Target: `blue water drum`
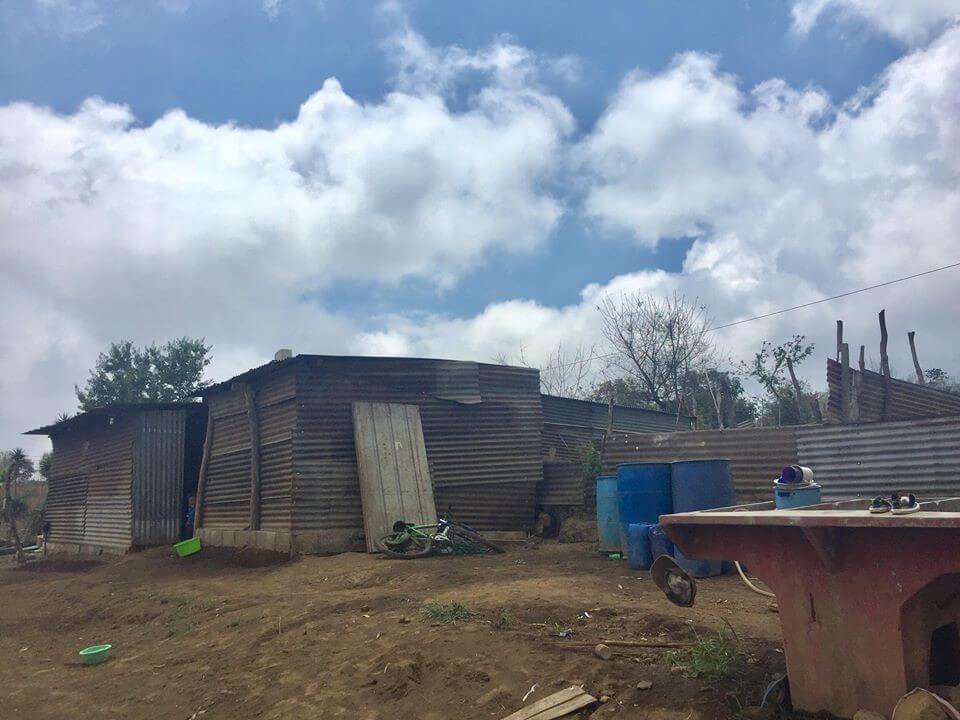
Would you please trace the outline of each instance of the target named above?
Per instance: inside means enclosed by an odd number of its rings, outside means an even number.
[[[650,547],[649,530],[651,526],[645,523],[630,523],[627,528],[627,555],[630,568],[636,570],[649,570],[653,560]]]
[[[657,524],[661,515],[673,513],[671,494],[671,467],[669,463],[628,463],[617,466],[617,486],[621,549],[626,553],[627,528],[628,524]]]
[[[675,549],[673,543],[667,536],[660,525],[658,524],[649,526],[648,531],[649,544],[652,558],[655,559],[662,555],[666,555],[673,556]]]
[[[674,512],[688,512],[731,506],[736,504],[735,494],[729,467],[729,461],[724,459],[681,461],[672,463],[672,497]],[[722,570],[722,560],[694,560],[683,556],[682,552],[677,550],[674,557],[685,571],[696,577],[706,577],[720,574]]]
[[[617,493],[617,476],[598,476],[596,483],[597,529],[599,544],[600,552],[620,552],[619,527]]]

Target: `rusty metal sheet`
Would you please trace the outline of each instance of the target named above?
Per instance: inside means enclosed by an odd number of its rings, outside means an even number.
[[[960,495],[960,416],[896,422],[801,427],[796,430],[799,463],[812,467],[816,481],[821,484],[824,498],[871,497],[881,493],[902,490],[924,497]]]
[[[367,552],[378,552],[377,539],[392,531],[393,524],[400,520],[420,525],[437,523],[437,516],[418,406],[387,403],[358,402],[353,404],[353,428],[356,451]]]
[[[584,484],[579,465],[565,462],[552,462],[544,461],[543,466],[543,481],[537,485],[536,501],[538,506],[582,506],[585,500],[584,491]]]
[[[792,427],[752,428],[696,431],[673,433],[629,434],[613,434],[606,441],[602,457],[604,473],[615,473],[617,464],[632,462],[666,462],[720,458],[729,460],[738,502],[743,503],[767,500],[771,497],[773,480],[784,466],[797,463],[797,450],[796,429]]]
[[[49,540],[64,543],[82,543],[84,538],[86,499],[86,475],[70,477],[60,476],[50,478],[47,497],[44,509],[44,520],[50,524]]]
[[[926,386],[891,378],[886,421],[891,421],[960,415],[960,394],[952,393]],[[861,371],[851,368],[858,391],[859,422],[876,422],[885,420],[883,413],[883,375],[869,370]],[[827,359],[827,379],[829,388],[828,421],[834,423],[842,423],[841,387],[842,365],[833,359]]]
[[[170,544],[179,541],[182,522],[181,505],[184,479],[186,418],[185,410],[155,410],[137,413],[133,463],[132,540],[135,546]]]

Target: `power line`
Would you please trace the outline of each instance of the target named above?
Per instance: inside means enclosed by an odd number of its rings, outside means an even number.
[[[849,291],[813,301],[740,320],[707,329],[706,332],[711,332],[771,317],[793,311],[872,290],[928,275],[948,269],[960,267],[960,261],[921,272]],[[617,353],[610,353],[602,355],[596,355],[589,358],[543,367],[540,371],[558,369],[614,357]]]
[[[871,290],[927,275],[944,270],[960,266],[960,261],[951,264],[892,280],[843,293],[765,314],[737,321],[708,329],[709,332],[731,327],[749,322],[774,316],[795,310],[850,296]]]

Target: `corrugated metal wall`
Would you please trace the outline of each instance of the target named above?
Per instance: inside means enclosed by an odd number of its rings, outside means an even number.
[[[247,529],[250,521],[251,443],[250,422],[243,393],[237,388],[207,397],[208,409],[213,415],[212,443],[207,471],[207,485],[203,500],[202,521],[203,527],[218,529]],[[289,365],[281,370],[260,380],[255,400],[260,430],[261,529],[290,531],[292,525],[292,504],[294,473],[293,458],[298,407],[297,388],[298,366]]]
[[[89,544],[124,551],[132,545],[131,491],[132,453],[135,424],[128,415],[121,414],[114,418],[99,418],[94,425],[81,431],[53,437],[53,450],[49,493],[46,512],[50,527],[49,539],[53,542]]]
[[[184,479],[186,416],[185,410],[154,410],[136,413],[136,437],[133,460],[133,544],[139,546],[159,545],[177,542],[180,538],[182,521],[181,506]]]
[[[929,387],[891,378],[886,420],[892,421],[952,415],[960,415],[960,395],[939,390]],[[884,379],[881,373],[852,369],[853,383],[857,388],[857,405],[859,409],[859,422],[877,422],[883,420],[883,395]],[[840,424],[843,420],[841,398],[842,364],[832,359],[827,360],[827,377],[829,389],[828,412],[828,422]]]
[[[578,506],[584,504],[584,482],[578,466],[570,463],[544,461],[543,466],[543,480],[537,487],[537,496],[536,500],[538,506]]]
[[[371,383],[370,364],[349,359],[328,359],[317,362],[304,361],[299,388],[299,421],[295,446],[296,473],[293,528],[298,531],[361,529],[363,525],[352,426],[351,403],[360,400],[418,404],[438,511],[450,510],[458,519],[486,530],[519,530],[531,522],[536,484],[541,478],[540,451],[542,416],[540,408],[537,371],[467,363],[466,368],[476,368],[476,385],[480,390],[480,402],[468,404],[430,397],[426,391],[436,387],[472,400],[468,389],[474,385],[459,367],[447,378],[451,363],[422,360],[378,360],[378,372]],[[415,391],[406,375],[400,386],[390,386],[385,379],[400,372],[387,373],[383,367],[392,361],[398,369],[410,364],[412,377],[419,377],[424,385]]]
[[[615,473],[617,464],[629,462],[671,462],[679,460],[689,460],[723,458],[729,460],[738,502],[746,503],[770,500],[772,482],[783,467],[797,462],[796,428],[791,427],[775,428],[753,428],[646,434],[615,434],[607,438],[603,452],[603,473]]]
[[[822,485],[825,500],[859,496],[869,497],[899,489],[927,497],[960,495],[960,416],[898,422],[797,428],[796,435],[800,462],[814,469],[816,481]]]

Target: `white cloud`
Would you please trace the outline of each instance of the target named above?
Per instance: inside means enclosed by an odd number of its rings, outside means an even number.
[[[279,16],[283,0],[262,0],[262,7],[269,19],[274,20]]]
[[[946,25],[960,18],[960,1],[956,0],[794,0],[791,10],[794,29],[806,35],[825,15],[834,15],[844,20],[857,20],[873,26],[880,31],[906,43],[916,43],[925,41]]]
[[[276,347],[335,352],[346,348],[352,325],[301,298],[340,277],[388,284],[409,277],[424,278],[443,289],[477,266],[491,250],[520,254],[541,246],[562,213],[561,202],[544,190],[573,122],[564,105],[532,85],[505,79],[492,68],[480,68],[489,78],[463,109],[452,110],[436,87],[424,82],[374,103],[357,102],[332,78],[303,103],[295,120],[266,129],[207,124],[175,109],[147,126],[139,123],[127,107],[92,98],[68,116],[24,102],[0,107],[0,264],[5,292],[0,321],[11,332],[0,339],[0,394],[21,409],[0,419],[4,438],[72,406],[72,382],[81,382],[98,349],[121,337],[147,342],[185,334],[204,335],[215,344],[214,378],[266,359]],[[516,50],[493,45],[484,52],[510,54]]]
[[[440,354],[453,350],[458,356],[486,358],[524,346],[528,358],[541,361],[560,340],[567,347],[600,342],[595,305],[603,294],[635,291],[667,293],[677,290],[706,301],[717,323],[753,316],[960,260],[960,28],[954,28],[930,45],[892,64],[870,89],[839,108],[817,89],[796,90],[775,79],[746,92],[733,77],[719,72],[715,59],[699,54],[684,54],[660,74],[629,76],[595,127],[572,152],[584,175],[586,213],[612,228],[630,230],[639,242],[653,247],[676,235],[696,238],[679,272],[628,272],[603,285],[589,285],[578,302],[558,309],[520,301],[493,304],[474,318],[389,318],[389,333],[360,336],[354,347],[364,351]],[[798,331],[818,342],[817,358],[805,370],[818,387],[823,385],[823,358],[833,352],[834,319],[844,318],[850,343],[865,343],[876,356],[876,311],[887,307],[895,371],[910,373],[905,331],[917,329],[923,363],[960,372],[955,336],[944,333],[944,310],[957,304],[957,269],[926,278],[721,331],[717,336],[729,352],[742,358],[766,338],[781,340]]]
[[[104,24],[104,17],[100,3],[96,0],[35,0],[40,22],[43,26],[64,38],[69,38],[87,34]]]

